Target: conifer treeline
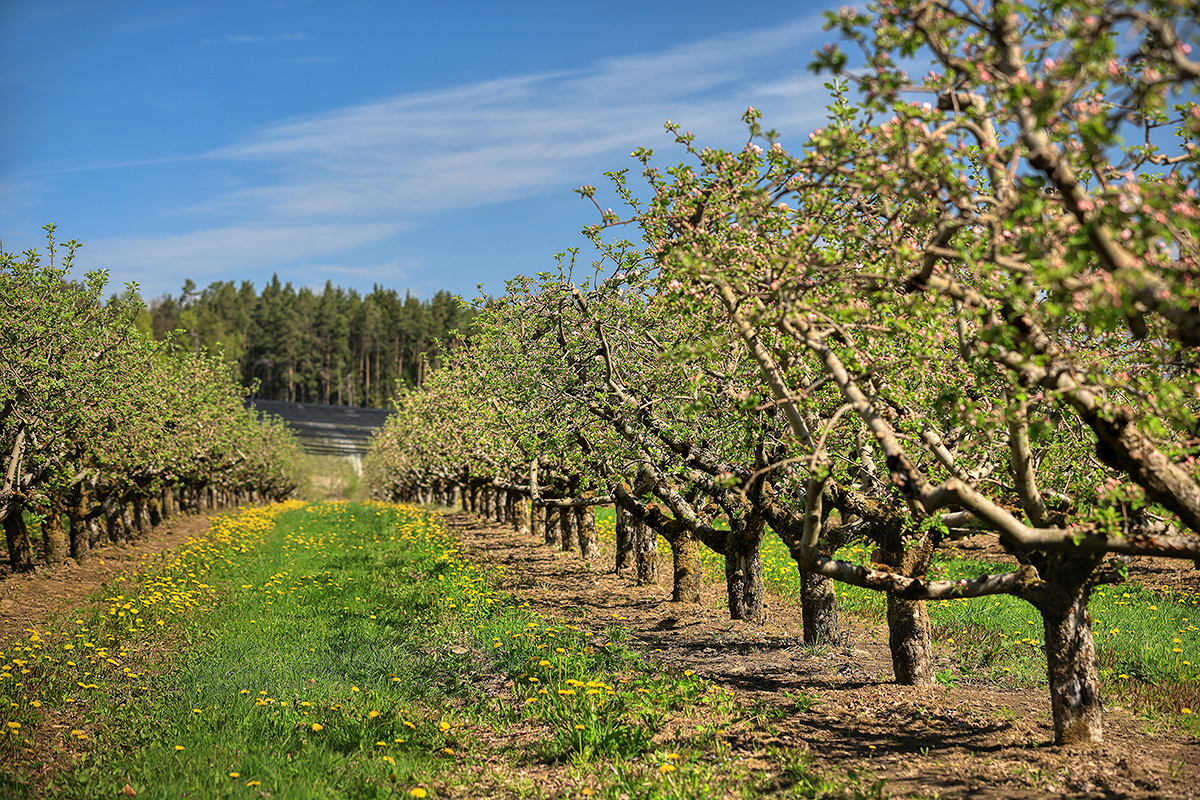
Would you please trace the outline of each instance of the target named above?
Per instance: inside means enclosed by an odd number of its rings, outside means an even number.
[[[161,340],[181,328],[193,350],[222,353],[248,388],[258,383],[254,396],[262,399],[386,408],[398,380],[409,386],[421,386],[428,371],[437,367],[446,352],[461,343],[473,312],[460,306],[451,294],[443,290],[427,301],[376,285],[368,295],[326,284],[322,293],[281,283],[277,275],[258,294],[252,282],[218,281],[201,290],[189,279],[178,297],[167,295],[151,301],[141,323],[146,332]]]

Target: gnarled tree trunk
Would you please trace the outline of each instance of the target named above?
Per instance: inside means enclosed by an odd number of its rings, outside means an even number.
[[[574,520],[581,556],[586,561],[591,561],[599,556],[599,548],[594,509],[589,506],[574,509]]]
[[[925,601],[900,599],[890,592],[887,595],[887,616],[889,632],[889,643],[896,682],[903,685],[932,686],[936,681],[929,619]],[[915,577],[923,576],[929,567],[934,548],[928,533],[911,533],[906,543],[898,538],[888,547],[876,551],[876,557],[889,567],[905,575]]]
[[[644,522],[632,517],[629,520],[637,585],[647,585],[656,583],[658,579],[658,534],[653,528]]]
[[[842,635],[838,623],[838,609],[834,583],[830,578],[814,573],[801,571],[801,594],[804,637],[804,643],[809,645],[841,643]]]
[[[759,620],[764,614],[764,591],[762,575],[761,546],[765,525],[761,518],[752,518],[733,524],[734,529],[725,537],[725,572],[730,618],[736,620]]]
[[[517,493],[513,493],[513,502],[512,521],[515,532],[519,535],[524,536],[529,535],[531,526],[530,503],[527,495]]]
[[[43,518],[41,528],[42,534],[43,556],[46,564],[50,566],[56,566],[64,563],[68,555],[69,549],[67,533],[62,524],[62,516],[63,510],[58,500],[54,500],[50,504]]]
[[[32,547],[24,517],[21,509],[18,505],[13,507],[3,521],[11,569],[15,572],[27,572],[34,569],[34,560]]]
[[[564,507],[559,510],[559,523],[561,531],[560,536],[560,546],[563,551],[570,551],[576,548],[579,542],[575,515],[570,507]]]
[[[546,506],[545,511],[545,517],[544,536],[546,545],[557,546],[561,543],[561,532],[559,520],[559,508],[552,506]]]
[[[626,510],[618,504],[615,508],[615,534],[616,538],[615,571],[618,575],[625,569],[630,568],[633,564],[633,547],[632,532],[630,524],[631,520]]]
[[[672,602],[689,603],[699,603],[701,582],[700,553],[700,542],[689,532],[681,532],[670,542],[674,566],[674,576]]]
[[[1101,559],[1100,555],[1068,552],[1049,556],[1035,555],[1032,560],[1044,582],[1031,600],[1042,616],[1056,745],[1093,745],[1101,743],[1103,733],[1101,692],[1096,654],[1087,604],[1090,594],[1089,579]]]

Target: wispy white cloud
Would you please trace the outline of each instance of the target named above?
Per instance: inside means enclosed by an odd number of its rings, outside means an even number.
[[[438,215],[557,192],[569,200],[569,189],[582,183],[602,183],[602,171],[635,165],[627,154],[639,145],[657,147],[665,165],[681,160],[682,153],[663,132],[662,123],[671,118],[697,134],[701,143],[737,148],[746,140],[740,114],[749,103],[764,107],[766,124],[799,139],[821,123],[826,95],[821,80],[806,73],[808,38],[821,27],[813,17],[771,29],[723,36],[654,53],[610,59],[573,70],[496,79],[438,90],[407,93],[266,126],[201,157],[218,170],[226,171],[236,188],[185,209],[164,209],[176,224],[191,217],[196,232],[150,238],[125,237],[89,242],[89,262],[153,286],[163,286],[163,268],[202,283],[228,272],[230,263],[258,272],[295,265],[347,263],[346,254],[387,240]],[[262,44],[261,37],[236,37],[236,44]]]
[[[209,154],[212,158],[267,166],[276,179],[226,195],[212,208],[242,215],[252,210],[270,220],[413,215],[493,203],[536,194],[575,180],[594,180],[602,170],[626,165],[619,160],[636,146],[665,144],[662,125],[669,117],[719,143],[735,145],[743,129],[737,116],[751,99],[769,100],[778,110],[768,109],[769,124],[777,128],[818,125],[824,92],[821,81],[802,70],[808,55],[795,45],[815,28],[811,19],[778,28],[708,40],[658,53],[620,58],[579,70],[500,79],[435,91],[404,94],[269,126],[240,141]],[[776,66],[787,61],[795,65],[787,71]]]
[[[328,260],[362,245],[383,240],[401,231],[405,226],[400,222],[376,223],[338,223],[302,226],[273,226],[260,223],[214,228],[179,234],[150,237],[138,236],[101,238],[87,242],[89,269],[107,269],[129,281],[152,287],[180,283],[188,276],[202,285],[223,275],[231,262],[262,272],[292,264]],[[164,275],[176,276],[171,278],[164,281]]]

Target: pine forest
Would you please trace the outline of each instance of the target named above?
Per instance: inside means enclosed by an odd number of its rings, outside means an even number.
[[[137,322],[139,329],[159,340],[178,335],[188,350],[220,357],[231,365],[237,378],[257,399],[386,408],[397,387],[419,387],[454,347],[461,343],[473,313],[447,291],[439,291],[428,301],[376,285],[366,296],[327,282],[321,292],[283,282],[276,276],[259,292],[251,282],[218,281],[201,290],[189,278],[178,296],[168,295],[151,300]]]

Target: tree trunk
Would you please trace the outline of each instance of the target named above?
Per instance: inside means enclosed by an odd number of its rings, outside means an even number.
[[[932,686],[936,680],[932,655],[929,620],[925,602],[899,599],[889,592],[887,596],[887,616],[889,631],[889,643],[896,682],[903,685]]]
[[[843,638],[838,626],[838,609],[834,583],[830,578],[814,573],[801,571],[801,591],[804,634],[804,643],[808,645],[840,643]]]
[[[1102,714],[1101,691],[1090,614],[1087,607],[1089,593],[1085,590],[1077,596],[1055,606],[1041,609],[1044,627],[1050,691],[1055,732],[1055,743],[1059,745],[1094,745],[1102,742]]]
[[[176,500],[176,492],[174,487],[169,486],[163,489],[161,511],[163,519],[168,519],[175,516],[178,512],[178,508]]]
[[[86,522],[86,527],[89,552],[96,547],[103,541],[105,534],[104,528],[100,523],[99,518],[94,516],[89,516]]]
[[[22,510],[16,505],[3,520],[3,523],[12,572],[27,572],[34,569],[34,563],[33,552]]]
[[[113,544],[122,544],[128,539],[128,531],[126,530],[124,505],[119,499],[112,501],[107,513],[108,531],[109,541]]]
[[[725,555],[725,572],[730,616],[731,620],[757,620],[762,617],[764,606],[761,553],[756,549],[750,552],[730,552]]]
[[[699,603],[701,582],[700,557],[700,543],[689,533],[680,533],[671,544],[674,566],[674,576],[672,602]]]
[[[520,536],[528,536],[530,533],[530,505],[527,495],[516,493],[513,496],[512,521],[515,532]]]
[[[536,541],[542,542],[545,541],[545,516],[541,509],[533,506],[531,501],[529,512],[529,535]]]
[[[896,682],[903,685],[930,686],[936,683],[929,621],[925,600],[901,600],[889,592],[887,596],[887,617],[889,629],[889,643]],[[920,578],[927,571],[934,549],[928,533],[913,534],[907,543],[897,541],[890,543],[890,548],[882,548],[874,554],[886,565],[907,576]]]
[[[90,534],[87,524],[87,515],[91,505],[89,493],[83,486],[77,486],[75,490],[75,497],[67,513],[69,525],[69,547],[70,555],[77,563],[82,565],[86,562],[90,548]]]
[[[648,585],[658,582],[658,537],[657,532],[643,521],[630,517],[629,521],[633,551],[637,585]]]
[[[731,530],[726,538],[725,557],[725,572],[730,618],[734,620],[757,620],[762,617],[764,608],[764,590],[762,576],[761,543],[765,525],[761,520],[752,518],[739,525],[740,531]]]
[[[137,538],[141,540],[148,538],[151,532],[151,526],[147,501],[145,496],[139,494],[133,497],[131,503],[133,509],[134,523],[137,533]]]
[[[573,513],[573,509],[564,507],[559,510],[559,523],[561,530],[560,544],[561,548],[564,552],[573,550],[578,546],[579,542],[578,534],[575,517]]]
[[[616,540],[615,571],[619,575],[623,569],[631,567],[633,563],[633,546],[631,526],[631,519],[625,509],[618,505],[615,509],[616,518],[615,529]]]
[[[152,527],[158,527],[162,522],[164,518],[160,502],[157,496],[151,495],[146,502],[150,523]]]
[[[561,544],[561,532],[559,520],[559,508],[552,506],[545,507],[545,524],[544,531],[546,545],[557,546]]]
[[[69,548],[67,532],[62,523],[62,510],[57,502],[52,502],[43,519],[41,527],[42,533],[43,557],[48,566],[56,566],[65,562],[69,552]]]
[[[599,549],[594,510],[591,506],[574,509],[574,521],[582,559],[586,561],[591,561],[597,558],[599,554]]]

